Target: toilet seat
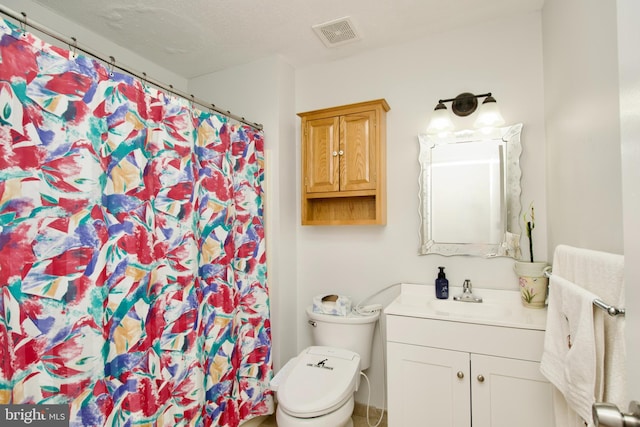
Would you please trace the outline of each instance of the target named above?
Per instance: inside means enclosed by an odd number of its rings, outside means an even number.
[[[343,349],[321,346],[312,346],[302,351],[298,357],[292,361],[294,365],[280,383],[277,392],[279,408],[289,415],[298,418],[308,418],[321,416],[330,413],[339,408],[352,397],[358,386],[360,363],[360,358],[357,353]]]

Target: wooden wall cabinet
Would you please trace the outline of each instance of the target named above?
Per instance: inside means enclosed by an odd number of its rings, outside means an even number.
[[[386,225],[386,116],[389,106],[384,99],[371,101],[297,114],[301,117],[302,153],[302,225]]]

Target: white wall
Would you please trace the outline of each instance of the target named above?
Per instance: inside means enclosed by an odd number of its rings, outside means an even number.
[[[147,60],[123,47],[118,45],[107,39],[53,12],[32,0],[1,0],[3,5],[18,14],[22,12],[27,13],[27,22],[33,21],[52,29],[56,33],[68,38],[75,37],[77,41],[77,46],[90,50],[105,58],[112,56],[116,59],[116,64],[120,64],[137,73],[145,72],[149,78],[168,85],[170,84],[178,90],[186,91],[188,80]],[[50,43],[69,49],[69,47],[59,43],[53,39],[27,26],[28,31],[32,32],[42,39]],[[4,19],[15,22],[4,15],[0,15]]]
[[[619,73],[620,87],[621,136],[623,197],[625,272],[627,311],[626,318],[627,374],[628,396],[630,400],[640,401],[640,344],[637,331],[640,330],[640,271],[640,217],[640,169],[640,99],[640,57],[638,53],[638,40],[640,40],[640,27],[637,22],[640,15],[640,3],[632,0],[617,0]]]
[[[559,243],[624,254],[625,258],[627,371],[628,399],[640,400],[640,345],[637,339],[640,326],[640,215],[640,168],[640,60],[638,53],[640,3],[630,0],[603,2],[596,0],[546,0],[543,12],[544,59],[545,69],[545,105],[548,153],[549,252]]]
[[[543,10],[544,57],[545,77],[545,114],[547,145],[549,240],[549,254],[559,243],[617,253],[623,253],[621,169],[616,19],[616,3],[596,0],[547,0]]]
[[[295,233],[297,194],[295,180],[296,149],[295,128],[295,114],[293,90],[293,68],[280,58],[273,57],[192,79],[189,83],[189,90],[200,97],[213,100],[216,105],[240,115],[253,122],[259,122],[264,126],[266,175],[265,190],[266,194],[265,207],[267,246],[268,280],[270,299],[274,366],[277,371],[289,358],[297,354],[296,338],[298,325],[296,319],[298,307],[297,298],[296,238]]]
[[[385,97],[391,108],[387,116],[387,150],[388,220],[386,226],[301,226],[298,218],[298,321],[304,325],[303,307],[311,302],[313,296],[325,293],[347,294],[357,301],[395,282],[434,283],[439,265],[445,265],[451,285],[461,286],[464,279],[471,279],[475,287],[517,289],[517,280],[512,270],[513,260],[462,257],[418,256],[418,133],[424,132],[433,109],[439,99],[453,97],[463,92],[483,93],[492,91],[508,124],[524,122],[522,166],[523,206],[534,200],[537,208],[534,252],[539,260],[546,260],[545,147],[543,112],[542,44],[540,13],[532,13],[481,25],[464,28],[335,62],[296,70],[296,111],[300,112]],[[372,403],[381,407],[383,369],[380,337],[376,336],[373,364],[369,372],[374,388]],[[297,345],[301,349],[310,343],[309,327],[299,328]],[[461,127],[472,127],[474,115],[456,123]],[[383,303],[389,301],[395,292],[389,291],[376,300]],[[357,401],[366,402],[366,387],[362,387],[357,396]],[[296,180],[300,181],[300,164],[298,160]],[[298,120],[295,127],[300,138],[300,125]]]

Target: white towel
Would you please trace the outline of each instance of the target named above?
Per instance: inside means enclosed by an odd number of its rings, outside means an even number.
[[[590,291],[607,304],[619,307],[625,307],[624,276],[624,255],[615,254],[573,247],[566,245],[558,245],[554,252],[553,273]],[[623,409],[627,405],[625,365],[626,361],[625,332],[625,318],[621,316],[612,317],[604,314],[604,345],[596,350],[604,356],[603,366],[598,367],[602,370],[602,384],[597,385],[596,396],[597,401],[612,403]]]
[[[565,245],[558,245],[554,251],[553,268],[553,273],[558,275],[569,281],[573,282],[599,296],[600,299],[611,305],[624,305],[624,256],[610,253],[572,247]]]
[[[553,388],[553,394],[552,398],[555,418],[555,427],[578,427],[593,426],[594,422],[590,424],[586,422],[574,411],[570,408],[564,396],[557,388]]]
[[[598,360],[596,343],[603,340],[602,331],[603,313],[594,313],[592,302],[596,297],[593,293],[558,276],[554,273],[551,277],[546,331],[540,371],[562,394],[566,400],[568,410],[572,410],[591,426],[591,408],[596,399],[595,392],[597,380],[597,366],[603,362]],[[555,407],[557,426],[566,425],[557,422],[561,419],[567,419],[568,415],[556,403]]]

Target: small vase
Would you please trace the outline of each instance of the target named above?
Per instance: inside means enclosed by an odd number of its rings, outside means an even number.
[[[521,293],[521,301],[524,306],[530,308],[545,308],[548,291],[548,278],[545,273],[550,272],[551,268],[546,262],[534,262],[516,261],[514,265],[514,270],[518,276],[519,282],[519,286]]]

